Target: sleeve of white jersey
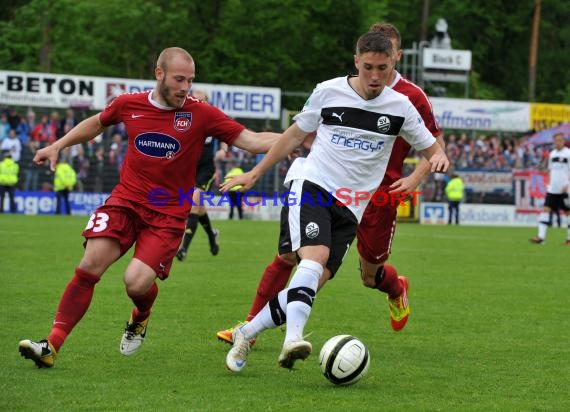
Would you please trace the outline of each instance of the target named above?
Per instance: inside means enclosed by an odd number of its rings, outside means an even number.
[[[412,104],[408,102],[404,124],[403,125],[401,131],[402,136],[415,150],[420,151],[432,146],[436,142],[435,138],[427,128],[421,116],[417,110]]]
[[[307,133],[313,132],[317,130],[322,120],[321,116],[321,112],[323,105],[322,101],[323,99],[323,89],[319,83],[313,91],[311,95],[306,102],[301,112],[294,116],[293,119],[297,124],[300,129]]]

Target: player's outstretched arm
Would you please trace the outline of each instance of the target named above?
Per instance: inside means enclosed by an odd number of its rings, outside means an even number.
[[[254,132],[245,128],[233,143],[233,145],[239,148],[255,154],[263,153],[267,153],[275,143],[282,135],[281,133],[267,132]]]
[[[414,191],[431,171],[431,166],[430,162],[423,157],[412,173],[408,176],[399,179],[390,186],[390,192],[409,192]],[[441,135],[436,137],[436,141],[440,144],[443,149],[445,148],[445,143]]]
[[[38,165],[42,165],[47,161],[49,161],[51,170],[55,172],[55,166],[57,162],[60,150],[73,145],[91,140],[103,132],[105,128],[102,125],[99,120],[99,113],[82,121],[73,128],[65,135],[60,139],[48,146],[37,151],[33,159],[33,162]]]
[[[246,191],[255,185],[256,182],[263,173],[278,162],[288,156],[296,147],[300,145],[309,133],[305,132],[298,127],[295,122],[281,135],[277,134],[278,138],[261,161],[250,171],[244,174],[234,177],[220,186],[220,190],[224,192],[237,185],[242,185],[241,191]],[[235,146],[249,150],[241,146],[239,140],[242,139],[243,132],[234,142]],[[266,132],[265,134],[275,135],[275,133]]]

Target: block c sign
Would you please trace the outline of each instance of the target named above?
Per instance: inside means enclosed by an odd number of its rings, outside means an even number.
[[[457,50],[425,48],[423,50],[423,69],[442,69],[446,70],[469,71],[471,67],[472,54],[470,50]]]

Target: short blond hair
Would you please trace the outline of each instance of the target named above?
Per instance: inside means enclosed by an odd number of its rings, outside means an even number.
[[[181,56],[186,59],[190,62],[194,62],[192,56],[185,49],[178,47],[171,47],[165,49],[160,53],[156,63],[157,67],[161,68],[165,73],[168,67],[168,63],[176,56]]]

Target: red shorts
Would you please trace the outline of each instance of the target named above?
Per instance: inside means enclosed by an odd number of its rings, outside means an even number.
[[[173,259],[177,252],[185,229],[185,219],[163,214],[130,201],[112,196],[92,214],[82,236],[86,238],[107,237],[117,239],[120,245],[121,257],[136,243],[134,257],[145,263],[155,270],[158,277],[163,280],[167,278],[172,264]]]
[[[369,203],[365,211],[362,219],[357,228],[357,248],[361,257],[370,263],[379,264],[385,262],[388,258],[391,252],[391,246],[396,226],[397,206],[385,205],[380,206]]]

